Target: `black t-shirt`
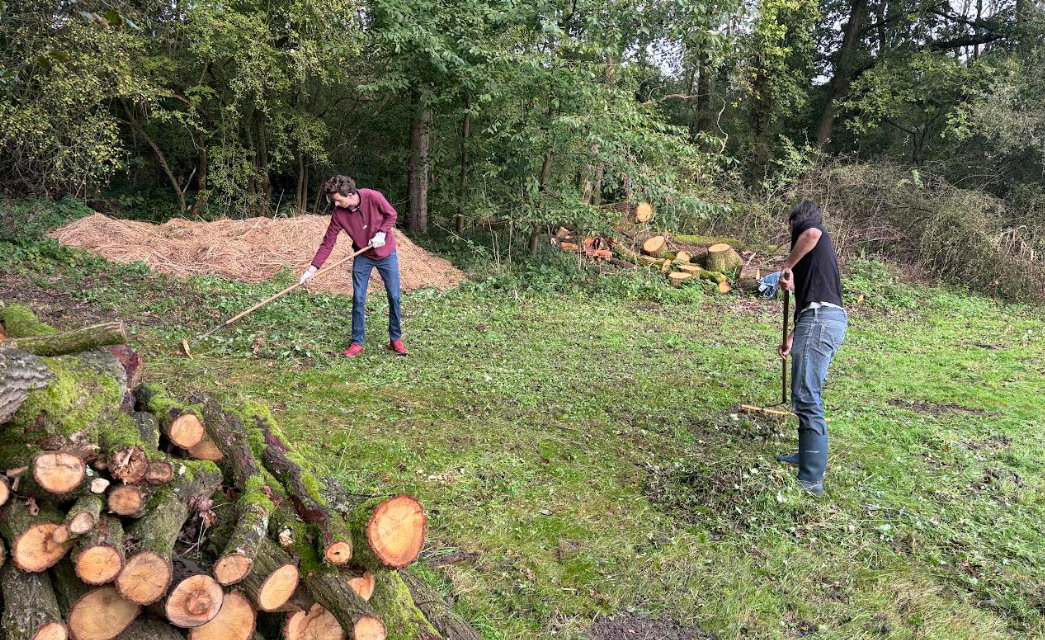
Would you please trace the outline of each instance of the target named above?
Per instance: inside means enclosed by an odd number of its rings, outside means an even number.
[[[793,249],[800,235],[808,229],[815,228],[820,230],[822,234],[814,248],[801,259],[793,268],[796,306],[795,312],[796,318],[810,302],[825,302],[842,306],[840,274],[837,259],[829,233],[822,225],[809,222],[796,224],[791,235],[791,245]]]

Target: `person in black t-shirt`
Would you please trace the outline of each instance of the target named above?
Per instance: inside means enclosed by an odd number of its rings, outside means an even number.
[[[798,418],[799,451],[789,456],[780,456],[778,460],[799,466],[798,479],[804,488],[816,495],[822,494],[828,451],[828,439],[821,394],[828,367],[846,335],[848,318],[842,306],[840,274],[830,235],[823,226],[822,213],[815,203],[806,201],[793,208],[788,220],[791,233],[791,251],[781,271],[780,286],[795,293],[795,327],[786,341],[777,348],[782,359],[792,356],[791,385],[792,409]]]

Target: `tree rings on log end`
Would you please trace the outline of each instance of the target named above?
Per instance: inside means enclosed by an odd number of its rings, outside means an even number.
[[[239,553],[235,553],[221,558],[216,562],[213,572],[216,580],[221,584],[226,586],[238,583],[248,576],[253,566],[253,561],[247,556]]]
[[[273,611],[285,604],[293,595],[299,583],[299,572],[297,566],[290,564],[286,564],[273,571],[265,580],[260,589],[257,600],[259,608],[264,611]]]
[[[403,494],[389,499],[377,506],[367,526],[368,541],[375,555],[388,567],[398,569],[403,568],[417,560],[425,539],[427,526],[427,517],[420,502],[411,496]]]
[[[331,564],[340,566],[348,563],[352,556],[352,547],[350,542],[341,540],[343,541],[337,541],[327,546],[324,553],[325,559]]]
[[[67,617],[70,630],[75,640],[110,640],[120,634],[136,619],[142,607],[121,597],[117,590],[110,585],[92,590],[76,601],[71,608]]]
[[[82,459],[70,453],[62,452],[48,452],[38,455],[33,461],[33,477],[38,485],[49,492],[58,495],[64,495],[77,488],[85,478],[86,468]]]
[[[388,633],[384,624],[379,618],[368,616],[363,616],[356,624],[352,636],[353,640],[385,640]]]
[[[76,575],[85,583],[91,585],[101,585],[114,581],[123,569],[123,557],[116,548],[108,544],[96,544],[81,551],[75,556],[74,566]]]
[[[247,596],[237,590],[224,594],[223,603],[217,616],[205,624],[191,629],[188,636],[189,640],[250,640],[256,627],[256,613],[253,604]]]
[[[169,558],[164,557],[153,551],[143,551],[129,559],[116,580],[116,587],[121,596],[135,603],[143,605],[149,605],[161,599],[166,593],[171,581],[173,571]]]
[[[10,554],[20,569],[30,573],[43,571],[51,567],[64,557],[70,548],[70,544],[56,542],[55,535],[61,525],[53,523],[42,523],[29,527],[15,542]]]
[[[183,628],[199,627],[213,620],[219,613],[223,605],[224,593],[220,584],[209,575],[197,574],[183,580],[170,592],[165,604],[165,613],[171,624]]]

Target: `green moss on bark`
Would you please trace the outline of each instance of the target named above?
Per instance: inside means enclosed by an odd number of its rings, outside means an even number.
[[[30,337],[48,335],[58,333],[55,329],[37,319],[34,313],[27,307],[16,303],[0,308],[0,321],[9,337],[14,338]]]

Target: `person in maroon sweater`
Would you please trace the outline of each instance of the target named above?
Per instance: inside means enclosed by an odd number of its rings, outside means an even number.
[[[359,356],[364,351],[365,331],[365,305],[367,288],[372,270],[377,268],[385,285],[389,306],[389,349],[399,355],[406,355],[407,351],[402,341],[399,273],[395,238],[391,231],[397,219],[397,212],[379,191],[368,189],[357,189],[353,178],[340,175],[329,178],[324,187],[327,198],[335,207],[322,242],[309,268],[301,277],[300,282],[304,285],[327,259],[334,247],[342,230],[351,238],[355,252],[368,245],[370,249],[353,259],[353,303],[351,345],[344,353],[349,357]]]

